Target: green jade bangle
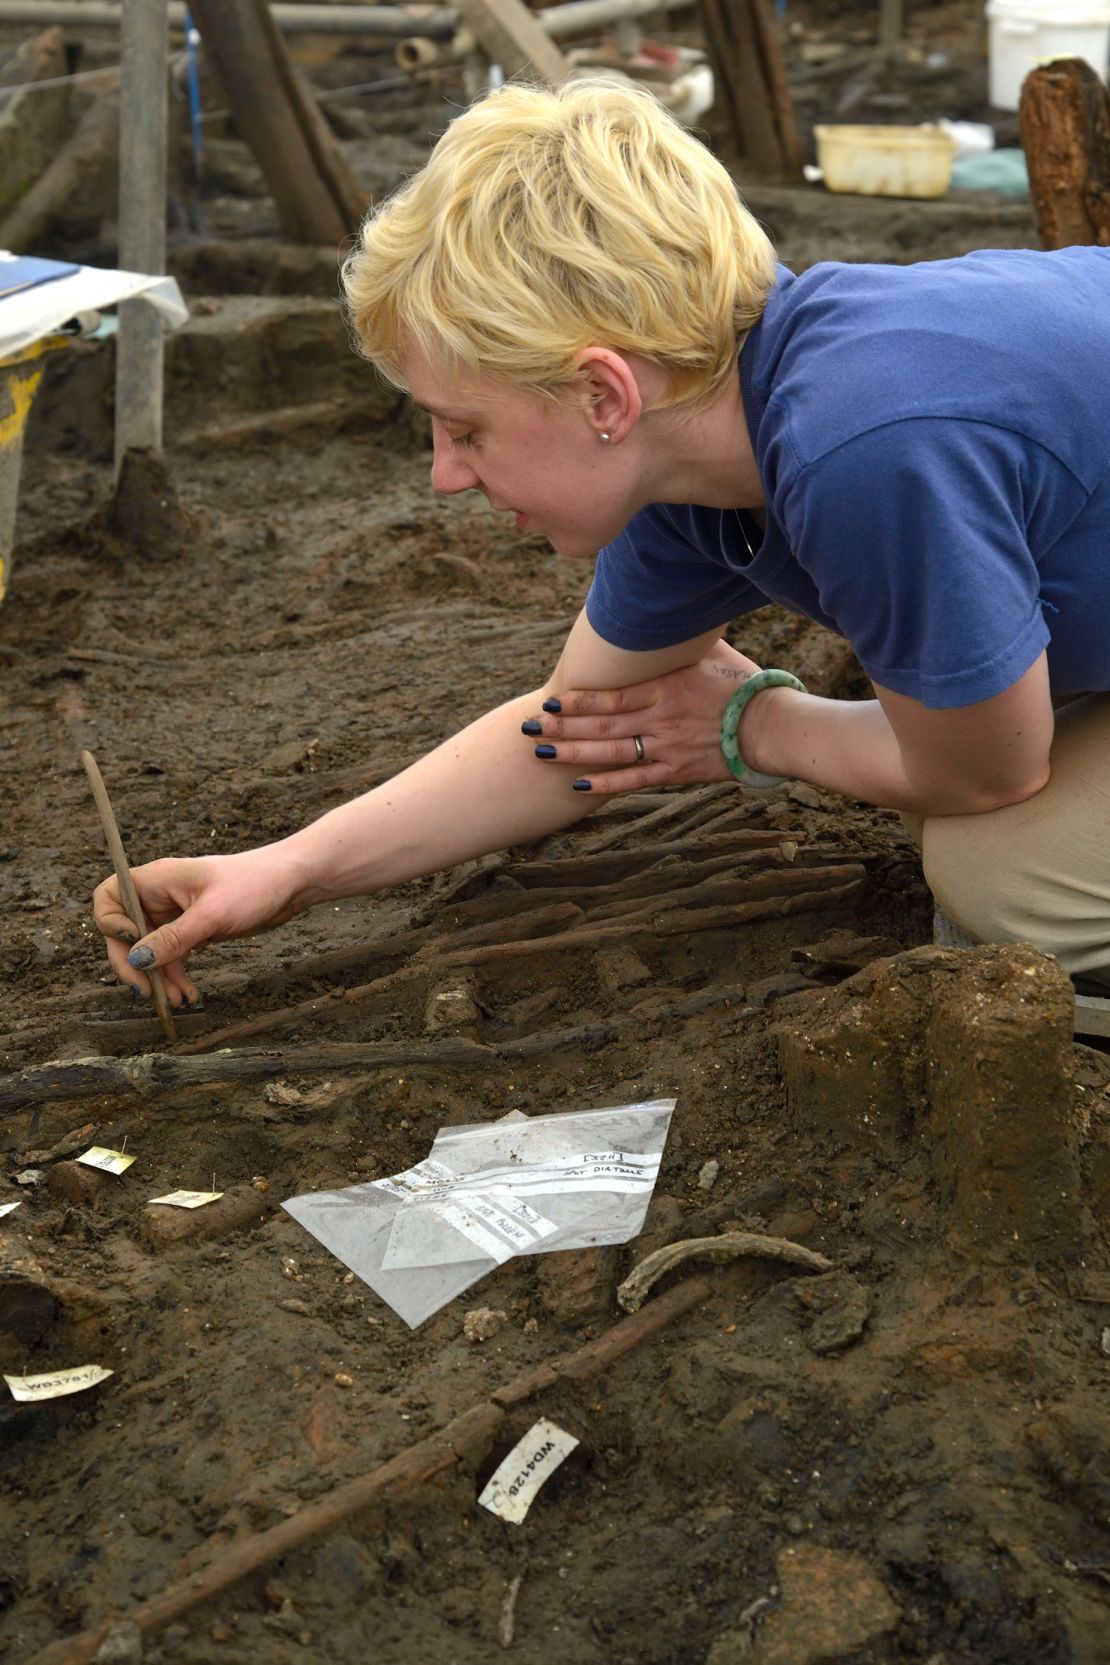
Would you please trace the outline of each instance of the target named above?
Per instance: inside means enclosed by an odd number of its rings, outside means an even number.
[[[738,741],[738,730],[743,713],[752,697],[765,688],[780,686],[806,693],[805,685],[789,672],[778,669],[765,669],[752,674],[732,695],[723,714],[720,732],[720,748],[730,771],[741,784],[752,787],[770,787],[782,784],[787,777],[764,774],[749,768],[740,755]]]

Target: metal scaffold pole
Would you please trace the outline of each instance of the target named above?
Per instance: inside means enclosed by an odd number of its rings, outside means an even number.
[[[161,275],[165,268],[165,250],[168,77],[168,21],[166,0],[123,0],[121,22],[120,168],[119,179],[119,262],[121,269]],[[144,299],[132,299],[119,306],[115,415],[115,464],[117,473],[124,454],[130,448],[161,448],[163,413],[163,330],[159,312]]]

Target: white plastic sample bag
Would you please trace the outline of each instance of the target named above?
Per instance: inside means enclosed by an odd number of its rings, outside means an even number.
[[[319,1241],[381,1296],[411,1327],[415,1327],[511,1256],[626,1242],[640,1231],[656,1180],[675,1099],[659,1099],[631,1105],[530,1118],[515,1113],[492,1124],[473,1124],[440,1130],[427,1159],[398,1175],[353,1187],[292,1198],[282,1205]]]
[[[168,329],[177,328],[187,320],[189,314],[177,282],[172,277],[58,263],[59,275],[49,282],[38,277],[24,285],[17,282],[20,267],[46,267],[56,263],[22,261],[8,251],[0,250],[0,357],[15,357],[44,337],[65,328],[68,322],[83,312],[100,312],[125,300],[142,296],[160,312]]]

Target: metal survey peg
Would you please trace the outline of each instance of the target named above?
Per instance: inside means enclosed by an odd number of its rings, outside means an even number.
[[[126,271],[161,274],[165,271],[168,84],[168,0],[123,0],[121,15],[121,72],[119,211],[119,266]],[[157,310],[145,299],[136,298],[120,303],[116,352],[115,465],[117,475],[124,453],[131,448],[161,449],[163,421],[163,325]]]

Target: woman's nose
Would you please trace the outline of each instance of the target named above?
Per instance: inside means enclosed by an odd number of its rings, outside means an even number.
[[[433,446],[432,487],[439,494],[451,494],[475,488],[479,485],[478,475],[468,460],[465,448],[454,445],[449,435],[439,430],[438,424],[433,424]]]

